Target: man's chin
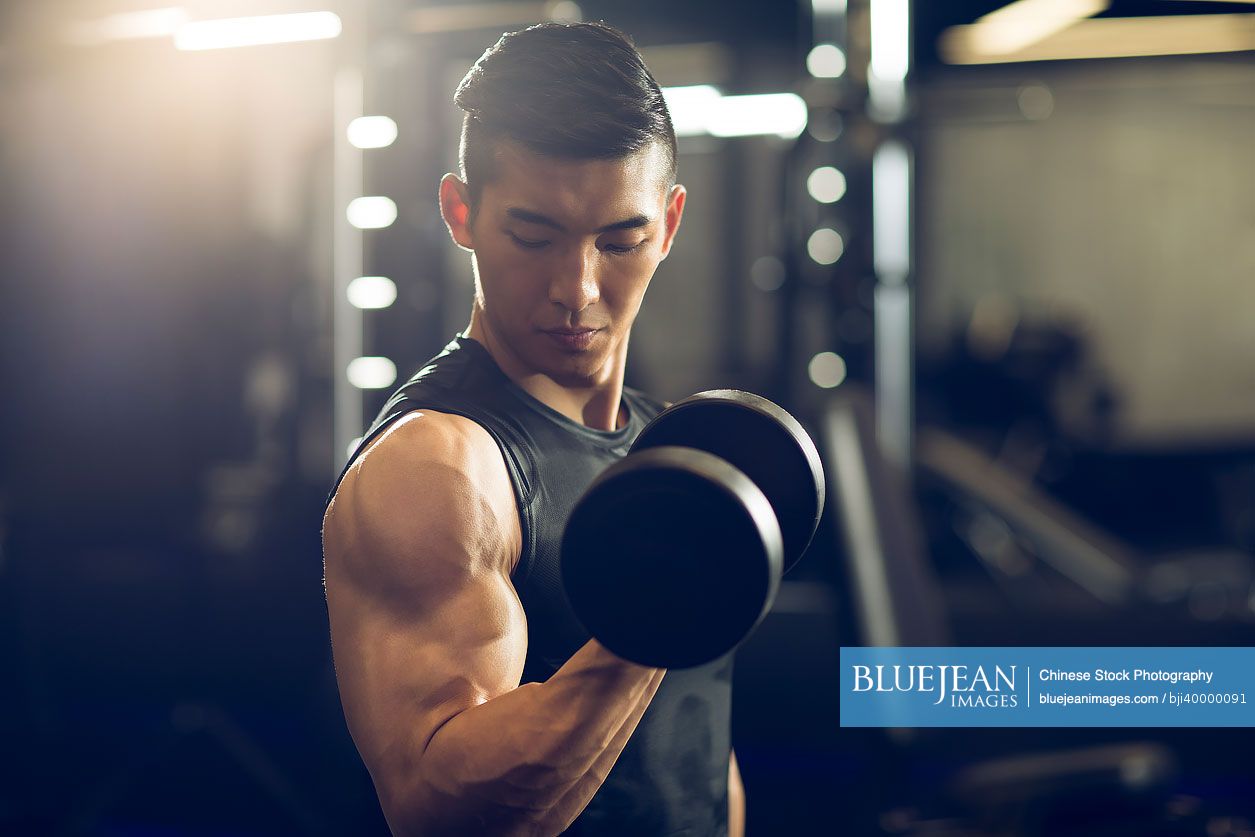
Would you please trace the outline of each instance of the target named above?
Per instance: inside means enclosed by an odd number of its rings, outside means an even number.
[[[587,361],[580,362],[580,358],[552,368],[549,373],[549,377],[562,386],[572,388],[586,388],[596,385],[601,377],[602,365]]]
[[[544,365],[544,371],[553,380],[564,387],[585,388],[596,385],[603,376],[607,359],[604,352],[560,354],[556,357],[549,357]]]

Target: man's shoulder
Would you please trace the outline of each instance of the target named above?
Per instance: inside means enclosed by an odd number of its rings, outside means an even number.
[[[518,407],[517,402],[510,394],[506,378],[479,343],[459,336],[439,354],[425,362],[412,376],[393,393],[380,413],[372,430],[376,432],[383,426],[414,410],[434,410],[449,414],[465,415],[489,429],[495,428],[499,419],[516,414]]]
[[[343,478],[327,510],[323,528],[327,546],[362,555],[423,553],[452,557],[463,554],[462,544],[512,540],[510,525],[515,516],[513,493],[496,443],[481,425],[463,416],[429,410],[416,410],[398,418],[360,453]],[[479,557],[492,562],[502,557],[490,548]]]
[[[500,459],[500,452],[493,438],[481,424],[463,415],[429,409],[415,409],[399,417],[366,446],[349,469],[338,493],[348,490],[360,493],[377,494],[407,504],[426,495],[439,495],[448,490],[451,484],[468,483],[482,489],[492,488],[494,466]]]
[[[463,415],[436,409],[415,408],[394,420],[358,457],[357,467],[383,469],[389,472],[400,471],[393,476],[402,476],[413,467],[433,466],[464,470],[474,466],[480,458],[496,450],[495,442],[481,424]]]

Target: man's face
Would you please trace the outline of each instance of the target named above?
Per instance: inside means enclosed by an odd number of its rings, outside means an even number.
[[[453,221],[449,225],[457,243],[472,249],[476,280],[476,301],[487,338],[495,352],[505,351],[527,373],[541,373],[566,386],[590,386],[604,381],[613,370],[656,267],[669,251],[684,206],[684,187],[668,188],[666,156],[658,143],[620,160],[570,160],[540,156],[507,141],[499,145],[494,177],[484,184],[473,222],[466,224],[462,241]]]

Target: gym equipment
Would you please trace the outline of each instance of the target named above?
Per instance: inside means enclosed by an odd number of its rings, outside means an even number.
[[[791,569],[806,551],[818,526],[825,499],[825,482],[822,463],[816,445],[793,415],[766,398],[750,393],[726,389],[702,392],[675,403],[649,423],[632,445],[632,452],[669,445],[696,448],[726,460],[751,479],[766,496],[776,514],[784,539],[784,573]]]
[[[562,540],[562,572],[568,600],[588,631],[617,656],[646,665],[673,668],[694,667],[724,655],[748,635],[771,607],[783,573],[799,559],[813,537],[824,502],[824,476],[817,450],[799,423],[783,409],[762,397],[730,389],[692,395],[664,411],[643,430],[628,455],[598,476],[574,507]]]

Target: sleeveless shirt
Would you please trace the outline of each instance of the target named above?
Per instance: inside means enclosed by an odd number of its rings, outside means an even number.
[[[629,419],[622,428],[606,432],[582,425],[537,400],[507,377],[480,342],[459,335],[388,399],[336,481],[335,488],[363,449],[398,418],[420,408],[460,415],[480,424],[496,442],[503,456],[518,506],[523,546],[512,580],[527,617],[528,643],[522,683],[545,681],[591,638],[567,603],[561,580],[560,549],[563,528],[576,501],[601,470],[626,454],[637,434],[664,405],[627,386],[621,398]],[[727,823],[732,653],[698,668],[669,671],[607,778],[566,835],[726,835]],[[647,525],[647,521],[624,521],[623,526]]]

